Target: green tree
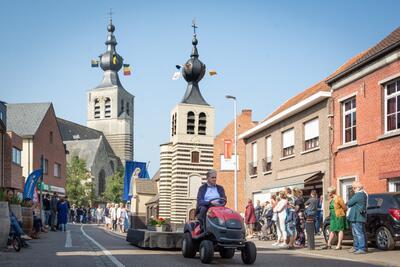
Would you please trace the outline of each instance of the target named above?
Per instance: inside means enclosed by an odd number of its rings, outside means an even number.
[[[103,194],[104,200],[111,202],[118,203],[122,201],[123,192],[124,184],[124,173],[123,169],[120,169],[111,176],[107,178],[106,187],[105,191]]]
[[[86,206],[93,203],[94,199],[94,194],[93,185],[90,173],[87,170],[85,161],[81,159],[77,156],[72,156],[71,160],[67,165],[67,176],[66,187],[68,196],[70,201],[78,205],[84,205]]]

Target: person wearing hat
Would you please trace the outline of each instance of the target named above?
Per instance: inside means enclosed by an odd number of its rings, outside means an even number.
[[[217,172],[211,168],[206,174],[207,182],[200,186],[198,191],[197,198],[197,206],[196,211],[197,217],[200,222],[200,226],[204,231],[206,214],[209,207],[213,204],[218,204],[218,200],[212,200],[218,198],[222,198],[226,199],[224,188],[216,183],[217,181]]]

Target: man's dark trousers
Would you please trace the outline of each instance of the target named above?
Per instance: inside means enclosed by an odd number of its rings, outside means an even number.
[[[197,217],[200,222],[201,229],[203,230],[205,229],[206,219],[206,215],[208,208],[207,206],[199,206],[198,208],[198,212]]]

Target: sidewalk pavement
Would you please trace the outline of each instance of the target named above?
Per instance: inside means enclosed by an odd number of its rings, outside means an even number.
[[[398,245],[395,250],[389,251],[383,251],[371,246],[368,247],[368,254],[357,255],[347,251],[352,247],[352,241],[344,241],[342,245],[342,250],[335,250],[333,245],[331,250],[320,250],[325,245],[325,241],[322,235],[320,236],[316,236],[315,241],[315,250],[309,250],[307,247],[303,248],[298,248],[293,250],[289,250],[273,246],[272,245],[276,241],[260,241],[254,238],[250,240],[255,243],[258,248],[264,248],[279,251],[285,251],[285,253],[295,253],[307,256],[308,255],[314,257],[321,257],[335,259],[343,259],[353,261],[368,263],[377,264],[385,266],[400,266],[400,248]]]
[[[260,241],[255,238],[249,240],[255,243],[257,248],[265,249],[274,250],[278,253],[286,253],[299,254],[303,256],[307,256],[320,258],[339,259],[347,260],[351,261],[368,263],[377,264],[384,266],[400,266],[400,248],[398,245],[395,250],[389,251],[383,251],[378,249],[371,246],[368,249],[368,253],[363,255],[358,255],[347,252],[352,246],[352,242],[348,241],[344,241],[342,245],[342,250],[335,250],[333,245],[332,250],[320,250],[326,244],[322,235],[316,236],[315,243],[315,250],[309,250],[307,247],[303,248],[298,248],[293,250],[289,250],[273,246],[272,245],[276,241]],[[126,233],[121,233],[118,231],[112,231],[103,226],[100,226],[102,229],[110,234],[126,238]]]

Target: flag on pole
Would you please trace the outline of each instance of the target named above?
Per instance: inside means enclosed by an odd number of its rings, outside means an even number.
[[[217,74],[216,70],[210,70],[209,73],[210,77],[211,76],[217,75]]]
[[[23,194],[23,199],[33,199],[34,190],[39,179],[43,174],[43,173],[42,169],[38,169],[29,174],[29,175],[26,181]]]
[[[230,139],[224,139],[224,158],[227,159],[231,159],[232,153],[232,140]]]
[[[99,67],[99,61],[95,60],[91,60],[91,67]]]
[[[172,79],[173,80],[178,80],[180,78],[181,74],[181,72],[179,71],[175,72],[174,73]]]
[[[131,75],[131,69],[129,64],[123,64],[123,73],[126,77],[127,76]]]

